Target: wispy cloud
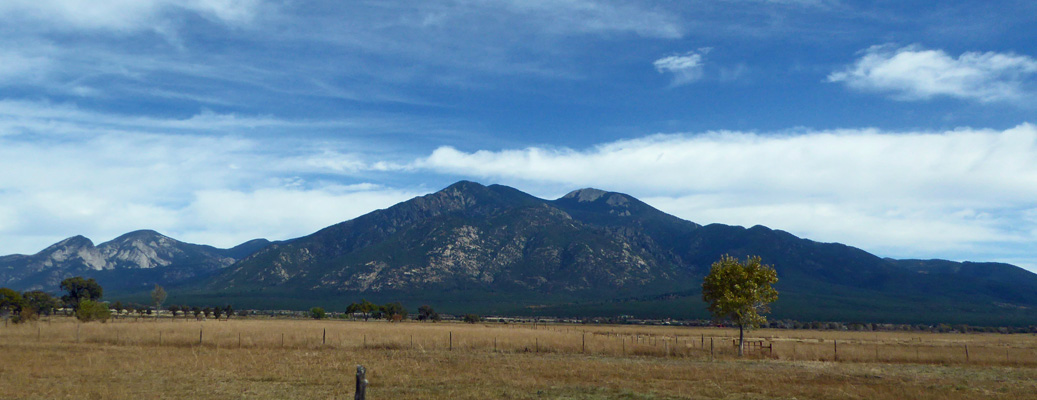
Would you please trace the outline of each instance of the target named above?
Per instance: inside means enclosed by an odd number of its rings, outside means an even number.
[[[0,15],[6,20],[20,20],[25,22],[25,26],[38,30],[68,31],[73,30],[97,30],[128,33],[144,30],[155,30],[168,26],[177,13],[191,13],[223,24],[238,25],[250,23],[264,5],[264,0],[7,0],[0,3]]]
[[[668,73],[672,75],[672,86],[678,86],[688,84],[697,81],[703,77],[704,72],[704,56],[712,49],[708,48],[702,48],[695,51],[688,52],[683,54],[673,55],[661,58],[653,62],[654,66],[659,73]]]
[[[370,126],[391,127],[376,120],[298,121],[207,112],[183,119],[125,116],[94,112],[67,105],[0,100],[0,254],[34,252],[62,238],[80,233],[101,241],[134,229],[153,228],[175,237],[226,247],[256,237],[283,239],[307,234],[323,227],[413,197],[421,190],[392,188],[368,183],[372,173],[400,169],[385,147],[353,137],[315,141],[283,134],[330,127],[341,132]],[[257,131],[280,133],[276,135],[251,134]]]
[[[985,52],[966,52],[955,58],[942,50],[931,50],[916,46],[898,47],[891,45],[878,45],[864,50],[860,58],[851,65],[828,76],[828,82],[841,82],[856,90],[887,93],[900,100],[922,100],[943,96],[986,102],[1013,101],[1033,96],[1032,91],[1037,83],[1037,59],[1028,56],[1009,53]]]

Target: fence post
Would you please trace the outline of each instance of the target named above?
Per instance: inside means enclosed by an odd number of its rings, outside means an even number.
[[[838,361],[838,344],[837,340],[833,340],[834,352],[834,361]]]
[[[713,339],[711,336],[710,345],[710,361],[713,361],[714,359],[714,348]]]
[[[322,346],[326,344],[326,328],[323,329],[322,338]]]
[[[449,350],[452,351],[452,331],[450,331],[449,334]]]
[[[966,362],[969,362],[969,356],[968,345],[966,344],[964,345],[965,351]]]
[[[586,332],[584,332],[582,336],[582,353],[586,354]]]
[[[200,346],[203,342],[203,327],[200,327],[199,334],[199,344]]]
[[[284,345],[284,333],[281,333],[281,346],[283,349]]]
[[[241,335],[240,331],[238,334],[238,348],[240,349],[242,344]]]
[[[159,346],[163,345],[162,344],[162,331],[159,331]]]
[[[368,382],[366,378],[366,369],[362,365],[358,365],[356,375],[356,382],[355,395],[354,400],[365,400],[366,394],[366,389]]]

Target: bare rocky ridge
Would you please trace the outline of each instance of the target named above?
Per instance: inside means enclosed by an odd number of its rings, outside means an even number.
[[[55,290],[62,279],[76,275],[100,277],[114,287],[145,285],[149,283],[171,284],[198,276],[209,275],[234,263],[236,259],[230,255],[231,251],[206,246],[184,243],[152,231],[143,230],[129,233],[97,246],[84,236],[75,236],[61,241],[33,255],[13,255],[0,258],[0,281],[3,285],[27,290],[32,289]],[[138,271],[133,277],[149,276],[148,282],[119,282],[120,275],[127,276],[126,271]],[[252,245],[266,245],[264,241]],[[142,275],[139,271],[150,271]]]

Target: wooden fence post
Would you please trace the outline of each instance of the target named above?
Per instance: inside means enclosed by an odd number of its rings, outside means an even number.
[[[966,344],[964,345],[965,351],[966,362],[969,362],[969,356],[968,345]]]
[[[281,333],[281,346],[283,349],[284,345],[284,333]]]
[[[452,351],[452,331],[450,331],[449,334],[449,350]]]
[[[837,340],[833,340],[834,352],[834,361],[838,361],[838,349]]]
[[[586,354],[586,333],[585,331],[582,335],[582,348],[581,352],[585,354]]]
[[[355,395],[354,400],[365,400],[366,396],[366,389],[368,382],[366,378],[366,369],[361,365],[357,365],[356,380]]]
[[[203,329],[204,328],[200,327],[199,334],[199,344],[200,346],[203,342]]]
[[[159,346],[163,345],[162,344],[162,331],[159,331],[159,336],[158,334],[159,338],[158,338],[159,340]]]
[[[714,348],[713,339],[711,336],[710,345],[710,361],[713,361],[714,357]]]
[[[239,331],[238,336],[238,348],[240,349],[242,345],[241,334]]]
[[[326,328],[323,329],[322,338],[322,346],[326,344]]]

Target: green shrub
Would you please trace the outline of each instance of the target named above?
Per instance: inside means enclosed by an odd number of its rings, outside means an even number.
[[[324,309],[320,307],[315,307],[311,308],[310,313],[311,318],[320,320],[326,318],[327,315]]]
[[[90,300],[81,300],[76,310],[76,318],[83,322],[88,322],[96,320],[103,322],[105,322],[109,319],[111,314],[107,304]]]

